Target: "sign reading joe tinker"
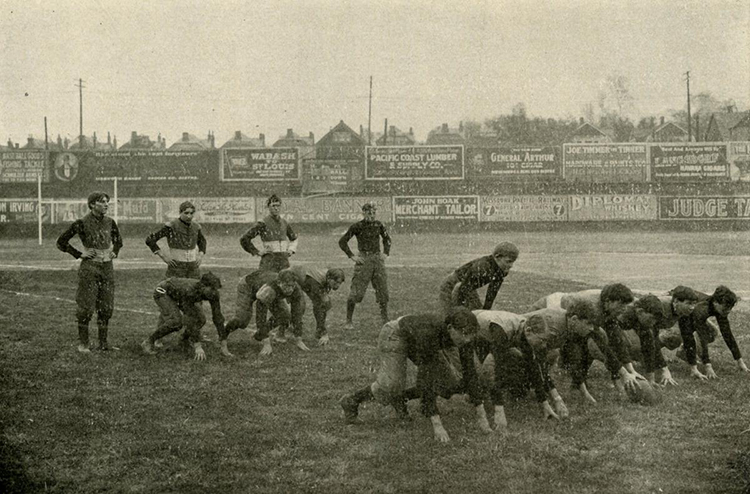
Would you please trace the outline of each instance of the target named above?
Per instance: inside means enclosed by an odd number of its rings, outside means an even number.
[[[223,149],[221,155],[221,173],[220,180],[225,181],[265,181],[288,180],[299,180],[300,174],[298,148],[252,148],[250,149]]]
[[[464,145],[457,145],[435,146],[429,145],[427,146],[388,146],[366,147],[365,174],[365,180],[462,180],[464,176]]]
[[[473,220],[478,221],[479,213],[479,196],[411,196],[409,197],[393,197],[394,220]]]

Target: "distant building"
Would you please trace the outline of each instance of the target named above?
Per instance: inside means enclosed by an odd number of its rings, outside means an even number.
[[[404,132],[395,126],[391,125],[388,130],[388,134],[386,135],[380,134],[375,141],[375,145],[380,146],[391,145],[389,146],[402,145],[407,146],[417,144],[414,135],[413,128],[410,128],[408,132]]]
[[[750,110],[743,112],[715,113],[711,115],[705,134],[705,140],[710,142],[729,141],[750,141]]]
[[[686,130],[680,126],[672,122],[665,122],[664,117],[661,117],[660,124],[656,125],[652,122],[650,126],[645,128],[635,128],[631,133],[630,142],[688,142],[688,134]]]
[[[252,138],[247,136],[240,131],[235,131],[233,138],[224,143],[221,147],[222,149],[255,148],[266,148],[265,135],[261,132],[257,138]]]
[[[317,159],[341,159],[364,158],[364,149],[367,143],[364,139],[341,120],[341,121],[319,140],[315,148]]]
[[[45,140],[36,138],[32,135],[30,135],[27,140],[27,143],[20,149],[38,149],[42,150],[46,149],[51,150],[56,150],[60,149],[57,143],[53,141],[48,141],[45,147]],[[15,148],[18,149],[18,144],[16,144]]]
[[[73,140],[69,147],[70,150],[91,149],[99,151],[111,151],[116,149],[112,143],[110,133],[107,134],[107,142],[100,142],[97,137],[96,133],[95,131],[91,137],[86,136],[82,136],[82,141],[80,136]],[[64,147],[63,142],[58,135],[58,143],[61,149]]]
[[[215,148],[215,138],[212,132],[208,132],[207,139],[202,140],[192,134],[185,132],[183,132],[180,140],[172,144],[168,149],[172,151],[203,151],[213,149]]]
[[[578,127],[567,136],[566,142],[575,143],[605,143],[614,142],[611,136],[590,123],[587,122],[581,117]]]
[[[161,135],[157,136],[157,141],[152,141],[148,135],[138,135],[136,131],[131,132],[131,140],[119,147],[119,150],[162,150],[166,148],[166,139],[161,137]]]
[[[308,136],[301,136],[293,132],[293,129],[290,128],[285,135],[279,137],[279,139],[274,143],[272,147],[313,147],[315,144],[314,135],[311,131]]]
[[[466,141],[464,131],[463,122],[460,122],[458,128],[450,128],[447,123],[443,123],[441,126],[434,129],[429,132],[426,142],[427,145],[448,145],[465,144]]]

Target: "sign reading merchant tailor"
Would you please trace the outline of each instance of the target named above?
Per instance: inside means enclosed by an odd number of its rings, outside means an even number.
[[[225,149],[221,151],[220,177],[221,181],[265,181],[300,180],[299,152],[297,148],[250,148],[248,149]]]
[[[730,177],[730,168],[727,158],[727,144],[678,143],[670,144],[662,143],[652,145],[650,150],[652,171],[651,176],[654,181],[672,181],[683,182],[700,180],[717,181],[728,181]]]
[[[562,171],[558,147],[522,147],[520,148],[476,148],[468,150],[470,165],[470,173],[477,178],[498,178],[510,181],[559,179],[562,175]]]
[[[479,196],[418,196],[404,197],[398,196],[393,198],[394,221],[407,220],[473,220],[478,221],[479,213]]]
[[[750,196],[732,196],[672,197],[667,196],[659,198],[659,218],[666,220],[677,220],[718,219],[723,220],[750,219]]]
[[[365,180],[462,180],[464,176],[464,145],[457,145],[435,146],[429,145],[427,146],[388,146],[366,147],[365,174]]]

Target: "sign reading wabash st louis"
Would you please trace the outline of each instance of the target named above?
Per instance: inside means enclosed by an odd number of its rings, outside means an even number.
[[[388,146],[366,147],[365,174],[365,180],[462,180],[464,176],[464,145],[455,145],[437,146],[429,145],[427,146]]]
[[[395,196],[393,200],[394,220],[397,222],[401,220],[472,220],[477,221],[479,216],[479,196],[417,196],[403,197]]]
[[[251,148],[249,149],[223,149],[221,153],[220,177],[221,181],[261,181],[300,180],[300,170],[298,148]]]

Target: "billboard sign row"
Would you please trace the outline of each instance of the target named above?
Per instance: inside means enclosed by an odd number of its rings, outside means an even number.
[[[365,180],[462,180],[464,176],[464,145],[450,145],[442,146],[428,145],[426,146],[368,146],[365,150]]]
[[[627,143],[616,144],[599,143],[595,144],[563,144],[564,177],[566,181],[577,182],[604,182],[611,183],[634,182],[645,182],[648,178],[647,144]]]

